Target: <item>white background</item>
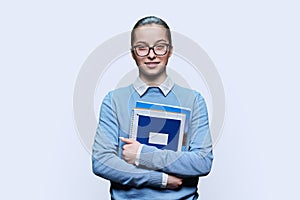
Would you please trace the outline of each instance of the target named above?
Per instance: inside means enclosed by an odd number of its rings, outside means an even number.
[[[0,86],[1,96],[0,113],[1,125],[0,156],[1,160],[0,181],[1,186],[0,199],[56,200],[109,199],[109,182],[92,175],[90,156],[80,143],[73,119],[72,100],[75,81],[81,66],[90,53],[103,42],[120,33],[130,30],[136,21],[146,15],[156,15],[165,19],[173,30],[187,36],[197,42],[208,54],[215,64],[221,76],[225,88],[226,98],[226,117],[221,138],[215,149],[215,160],[211,174],[200,181],[201,200],[250,200],[299,199],[299,146],[299,82],[300,63],[299,59],[300,35],[299,21],[300,17],[298,1],[256,0],[240,1],[236,0],[220,1],[114,1],[55,1],[22,1],[14,0],[0,2]]]

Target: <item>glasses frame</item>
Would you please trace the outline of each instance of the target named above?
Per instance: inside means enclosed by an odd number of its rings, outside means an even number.
[[[170,49],[170,47],[173,47],[169,44],[163,43],[163,44],[162,43],[154,45],[152,47],[145,45],[145,47],[148,47],[148,53],[146,55],[142,55],[142,56],[138,54],[136,48],[144,45],[137,45],[132,47],[131,50],[134,51],[137,56],[141,57],[145,57],[149,55],[150,51],[150,50],[154,50],[153,51],[156,56],[163,56],[167,54],[167,53]],[[167,47],[166,52],[163,54],[158,54],[156,53],[154,48],[159,45],[166,45]]]

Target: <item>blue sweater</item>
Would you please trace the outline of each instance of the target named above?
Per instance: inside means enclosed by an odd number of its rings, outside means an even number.
[[[174,84],[174,85],[166,97],[158,87],[150,87],[141,97],[132,85],[112,91],[106,95],[101,106],[99,122],[94,143],[92,156],[93,172],[97,175],[103,178],[111,181],[111,198],[119,200],[130,199],[130,200],[153,199],[159,200],[186,199],[198,199],[197,189],[198,177],[207,175],[210,171],[213,159],[212,148],[212,142],[209,127],[206,104],[202,96],[197,92]],[[139,167],[127,163],[122,157],[122,147],[124,143],[120,141],[119,137],[123,137],[128,138],[130,129],[130,122],[132,110],[135,106],[136,101],[144,101],[190,108],[192,110],[190,119],[187,146],[187,150],[183,152],[176,152],[168,150],[160,150],[151,146],[143,145],[139,160]],[[181,187],[175,190],[162,188],[162,174],[164,173],[183,178],[183,183]]]

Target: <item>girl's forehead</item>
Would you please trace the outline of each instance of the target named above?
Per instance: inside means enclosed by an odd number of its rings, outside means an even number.
[[[144,25],[139,27],[135,29],[135,32],[145,32],[149,31],[152,32],[163,32],[167,31],[167,29],[161,25],[155,24],[146,24],[148,25]]]
[[[135,42],[141,41],[146,42],[155,42],[158,40],[168,40],[167,31],[167,29],[160,25],[152,24],[147,25],[141,26],[135,29],[134,34]]]

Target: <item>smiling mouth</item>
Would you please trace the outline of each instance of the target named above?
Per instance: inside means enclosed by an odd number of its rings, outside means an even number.
[[[157,66],[160,62],[145,62],[146,66],[150,68],[153,68]]]

